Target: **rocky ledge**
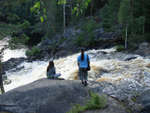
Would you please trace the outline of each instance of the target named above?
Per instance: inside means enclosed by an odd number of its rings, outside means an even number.
[[[81,85],[80,81],[76,80],[77,81],[57,80],[40,79],[40,80],[34,82],[30,84],[14,89],[0,96],[0,112],[3,111],[11,111],[8,113],[65,113],[69,111],[75,103],[76,104],[80,104],[82,105],[88,100],[89,96],[88,90],[89,92],[90,87],[85,87]],[[97,111],[104,113],[114,113],[114,112],[119,113],[127,113],[125,107],[121,105],[118,101],[108,96],[107,101],[107,107],[103,109]],[[85,111],[88,113],[93,113],[93,111]]]

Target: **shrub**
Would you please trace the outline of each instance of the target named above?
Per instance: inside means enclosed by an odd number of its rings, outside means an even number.
[[[67,113],[79,113],[84,111],[89,110],[101,109],[105,107],[107,103],[106,96],[104,95],[99,96],[97,93],[94,93],[90,91],[89,93],[90,95],[90,100],[85,104],[87,105],[82,106],[78,104],[77,104]]]
[[[41,50],[40,49],[36,47],[32,47],[32,49],[31,50],[27,50],[26,53],[27,56],[35,56],[39,55],[39,54]]]
[[[116,48],[117,51],[119,52],[125,50],[124,46],[122,45],[118,45]]]
[[[107,102],[106,97],[107,96],[103,95],[100,96],[96,93],[90,92],[91,99],[90,99],[86,105],[86,110],[99,109],[101,109],[105,107]]]
[[[97,25],[95,21],[92,19],[89,20],[85,23],[84,24],[82,27],[82,31],[83,30],[87,32],[90,32],[94,30],[95,28],[96,30]]]
[[[83,32],[74,40],[74,44],[78,46],[87,47],[95,45],[96,41],[95,43],[94,37],[94,33],[93,32],[85,33],[87,32]]]
[[[144,37],[145,41],[146,41],[150,42],[150,33],[145,33]]]
[[[20,19],[18,15],[9,13],[7,15],[7,21],[11,23],[17,23],[19,19]]]
[[[83,43],[85,42],[84,38],[82,34],[81,34],[74,40],[74,44],[78,46],[83,46],[84,44]]]
[[[31,25],[29,21],[25,20],[20,26],[21,29],[26,29],[30,27]]]
[[[17,45],[21,44],[19,45],[23,45],[27,44],[27,43],[29,39],[29,37],[25,34],[21,34],[21,35],[17,37],[17,36],[11,38],[11,40],[9,42],[9,46],[13,49],[14,49],[18,46]]]

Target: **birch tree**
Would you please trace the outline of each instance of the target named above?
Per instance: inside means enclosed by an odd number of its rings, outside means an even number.
[[[127,48],[128,34],[128,28],[130,20],[130,0],[122,0],[120,4],[120,8],[118,13],[118,17],[119,23],[123,26],[123,30],[125,30],[125,44],[124,42],[125,46],[125,50]]]

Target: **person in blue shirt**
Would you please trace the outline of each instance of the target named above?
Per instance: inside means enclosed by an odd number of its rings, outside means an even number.
[[[90,70],[90,59],[88,55],[84,52],[84,48],[81,49],[81,54],[79,55],[77,59],[79,70],[79,77],[82,83],[82,84],[86,86],[87,84],[87,82],[88,78],[87,80],[88,76],[88,70]]]

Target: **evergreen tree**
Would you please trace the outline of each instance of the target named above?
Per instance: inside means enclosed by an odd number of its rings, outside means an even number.
[[[102,25],[105,30],[113,30],[114,26],[116,26],[118,23],[118,17],[117,19],[118,12],[120,5],[120,0],[114,0],[116,1],[113,0],[109,0],[107,4],[103,7],[100,14],[102,19]]]
[[[130,0],[122,0],[120,4],[119,12],[118,13],[118,18],[119,22],[123,27],[124,32],[125,30],[125,48],[127,48],[127,44],[128,30],[128,26],[129,26],[131,21],[129,20],[131,19],[130,12]]]

